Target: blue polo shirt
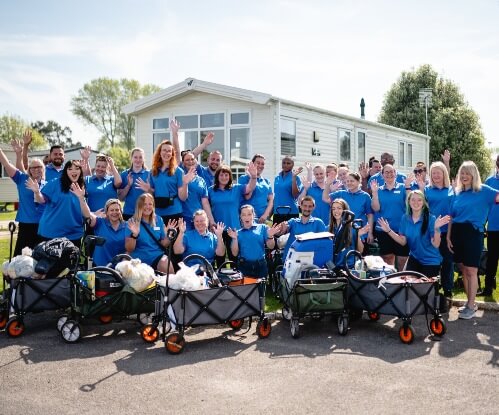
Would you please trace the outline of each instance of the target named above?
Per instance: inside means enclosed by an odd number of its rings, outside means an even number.
[[[216,235],[210,232],[206,231],[202,236],[197,230],[193,229],[186,232],[183,237],[183,243],[185,250],[182,256],[184,258],[192,254],[196,254],[201,255],[206,258],[208,262],[213,263],[215,259],[215,253],[217,245],[218,239]]]
[[[202,164],[197,164],[196,169],[196,173],[205,180],[205,182],[208,188],[214,185],[214,175],[209,168],[209,167],[201,165]]]
[[[323,189],[314,181],[311,185],[307,191],[307,195],[312,197],[315,202],[315,207],[313,212],[314,216],[321,219],[325,223],[326,227],[329,226],[330,214],[330,204],[322,201],[322,197]]]
[[[45,166],[45,180],[48,182],[54,180],[52,179],[60,178],[62,174],[63,170],[63,166],[62,166],[58,169],[51,163],[50,163]]]
[[[245,202],[253,206],[257,218],[261,217],[265,211],[268,205],[268,197],[273,194],[272,188],[269,180],[265,178],[258,177],[256,181],[256,185],[254,190],[250,199]],[[250,181],[250,177],[247,173],[239,178],[238,182],[243,185],[247,185]]]
[[[451,214],[453,223],[471,223],[473,227],[481,232],[484,232],[484,227],[489,211],[495,204],[495,199],[498,191],[483,183],[480,190],[475,193],[471,188],[470,190],[462,191],[454,197],[451,208]]]
[[[359,190],[355,192],[351,192],[347,190],[340,190],[335,192],[334,192],[329,195],[331,202],[335,200],[340,198],[345,200],[348,204],[350,209],[355,215],[355,219],[362,219],[362,226],[364,226],[368,223],[367,216],[368,214],[372,214],[373,212],[371,205],[371,198],[369,194],[365,191]]]
[[[15,175],[11,178],[15,183],[17,187],[19,198],[19,207],[16,216],[16,221],[22,223],[39,223],[42,215],[45,208],[45,204],[40,204],[34,201],[34,192],[26,187],[26,182],[29,178],[29,175],[16,170]],[[39,184],[41,189],[47,182],[42,180]]]
[[[490,231],[499,231],[499,204],[494,204],[490,210],[488,216],[488,220],[487,229]],[[485,184],[489,186],[494,189],[499,190],[499,174],[494,175],[496,176],[492,176],[486,179]]]
[[[156,214],[161,216],[178,214],[182,212],[182,207],[181,202],[178,196],[178,188],[182,187],[184,172],[180,167],[176,167],[174,174],[170,176],[167,169],[163,171],[159,171],[157,176],[151,175],[150,183],[154,190],[154,197],[169,197],[174,198],[173,205],[165,208],[160,208],[156,206],[155,210]]]
[[[131,173],[132,178],[133,182],[130,188],[124,201],[123,213],[127,215],[133,215],[135,211],[136,203],[138,197],[144,193],[140,188],[136,188],[136,183],[139,178],[147,182],[150,176],[150,171],[142,168],[139,172],[135,172],[131,169],[127,169],[122,172],[121,175],[122,182],[121,189],[125,188],[128,184],[128,174]]]
[[[311,216],[306,223],[302,223],[301,218],[293,218],[288,220],[289,232],[289,236],[283,254],[283,260],[287,257],[288,252],[291,245],[296,239],[296,236],[304,233],[311,232],[322,232],[326,231],[326,227],[323,221],[319,218]]]
[[[278,213],[276,209],[280,206],[290,206],[292,210],[288,213],[295,214],[299,213],[297,202],[292,193],[292,171],[284,174],[279,174],[275,177],[274,184],[274,213]],[[299,192],[301,192],[303,186],[302,185],[301,180],[299,176],[296,177],[296,182]]]
[[[376,180],[379,186],[383,186],[385,182],[381,172],[379,172],[369,178],[367,186],[370,190],[371,181]],[[397,172],[396,181],[398,183],[404,184],[407,177],[404,174]]]
[[[136,243],[135,249],[130,254],[133,258],[137,258],[141,260],[141,262],[151,265],[159,256],[165,254],[165,252],[156,241],[160,241],[166,237],[164,222],[160,216],[156,215],[156,226],[154,227],[147,223],[141,221],[140,230]],[[131,232],[127,225],[125,231],[125,237],[130,237]],[[154,235],[155,239],[143,228],[147,226],[151,233]]]
[[[40,220],[38,233],[43,237],[48,238],[65,237],[71,240],[77,240],[83,236],[84,226],[84,221],[78,197],[70,192],[63,192],[61,189],[61,179],[55,179],[48,182],[40,191],[46,200],[44,211]]]
[[[244,193],[247,185],[233,184],[232,189],[219,189],[215,190],[213,185],[208,189],[208,193],[212,211],[215,222],[224,222],[225,228],[229,227],[233,229],[237,229],[240,227],[239,208],[244,199]]]
[[[257,261],[265,258],[265,245],[268,234],[268,227],[263,224],[258,224],[254,223],[249,229],[242,228],[237,231],[238,237],[239,253],[239,257],[249,261]]]
[[[107,176],[99,178],[94,175],[84,177],[88,206],[92,212],[94,212],[105,207],[105,203],[112,198],[117,198],[117,191],[114,185],[114,176]]]
[[[396,183],[394,189],[387,189],[383,184],[378,191],[378,195],[380,206],[380,211],[375,213],[374,219],[376,224],[376,230],[382,232],[382,228],[377,223],[378,218],[382,217],[388,221],[389,225],[395,232],[399,232],[399,225],[402,215],[404,215],[406,210],[406,195],[405,186],[400,183]]]
[[[125,246],[125,235],[127,226],[125,222],[120,223],[117,229],[115,230],[108,219],[97,217],[96,223],[94,227],[94,234],[101,237],[105,238],[105,243],[101,246],[96,246],[95,249],[93,259],[96,266],[106,266],[116,255],[124,253],[126,251]]]
[[[400,222],[399,233],[407,238],[407,244],[409,248],[411,256],[424,265],[440,265],[442,260],[439,250],[432,245],[431,240],[435,234],[434,228],[436,219],[434,215],[430,215],[429,218],[428,227],[424,235],[421,234],[421,230],[423,221],[422,215],[415,224],[412,217],[406,214],[402,216]]]
[[[436,217],[450,215],[451,204],[454,193],[452,188],[439,188],[432,186],[426,186],[424,191],[429,207],[430,213]],[[448,229],[448,224],[440,228],[442,233],[446,233]]]
[[[195,176],[193,180],[188,184],[188,196],[186,201],[181,201],[182,211],[183,216],[187,224],[192,222],[194,212],[200,209],[203,209],[202,202],[202,198],[208,198],[208,189],[204,180],[204,179],[199,176]]]

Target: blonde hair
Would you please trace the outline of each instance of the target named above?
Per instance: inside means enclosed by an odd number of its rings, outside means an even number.
[[[119,214],[119,219],[120,223],[123,222],[124,222],[123,215],[122,217],[123,213],[121,202],[118,199],[114,198],[110,198],[112,199],[108,199],[105,204],[104,209],[105,214],[107,215],[108,210],[111,205],[116,204],[119,206],[120,216]]]
[[[45,165],[41,159],[37,158],[33,158],[29,160],[28,170],[29,176],[32,177],[30,173],[29,172],[29,168],[31,168],[33,167],[33,163],[38,163],[41,165],[42,169],[42,177],[41,175],[42,180],[45,180]],[[36,165],[35,167],[37,167]]]
[[[471,188],[473,192],[477,192],[481,190],[482,183],[478,169],[476,165],[473,161],[464,161],[461,165],[458,171],[456,180],[457,184],[455,189],[455,193],[458,194],[465,189],[462,183],[460,178],[461,172],[465,172],[472,176],[472,181]]]
[[[154,197],[149,193],[144,193],[137,199],[135,211],[133,217],[136,222],[139,223],[143,220],[143,212],[144,206],[146,199],[150,199],[152,201],[153,209],[151,216],[149,220],[149,224],[153,227],[157,226],[156,225],[156,221],[155,206]]]
[[[444,178],[444,182],[443,187],[448,188],[450,187],[450,179],[448,171],[446,167],[443,162],[437,161],[431,164],[429,171],[429,176],[430,184],[433,188],[435,186],[432,179],[432,172],[434,169],[438,169],[442,171]]]

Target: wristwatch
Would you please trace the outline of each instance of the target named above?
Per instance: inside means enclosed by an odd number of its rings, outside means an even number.
[[[138,235],[134,235],[133,232],[130,236],[131,238],[136,240],[138,237]]]

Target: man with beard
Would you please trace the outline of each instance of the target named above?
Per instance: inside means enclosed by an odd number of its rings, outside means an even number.
[[[310,196],[306,196],[300,201],[301,217],[289,219],[288,221],[283,223],[280,234],[290,233],[283,254],[283,261],[285,260],[292,243],[296,240],[296,236],[304,233],[313,232],[322,232],[326,231],[326,227],[322,219],[312,216],[312,213],[315,208],[315,200]]]
[[[50,149],[49,157],[50,161],[46,166],[46,181],[48,182],[56,178],[60,178],[63,170],[63,166],[65,157],[63,148],[59,145],[53,145]]]

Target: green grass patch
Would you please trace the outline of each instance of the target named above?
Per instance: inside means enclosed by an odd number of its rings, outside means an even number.
[[[269,288],[268,290],[265,299],[265,312],[273,312],[280,311],[282,307],[282,303],[277,299],[275,297],[272,293],[269,293]]]

